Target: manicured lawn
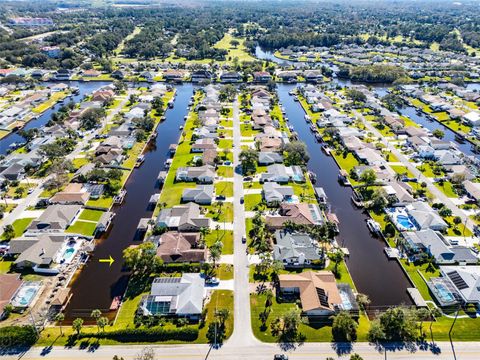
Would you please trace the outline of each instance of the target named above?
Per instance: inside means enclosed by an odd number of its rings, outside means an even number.
[[[234,183],[230,182],[220,181],[222,182],[215,183],[215,189],[216,195],[223,195],[226,197],[233,197],[233,184]]]
[[[447,197],[452,198],[458,198],[458,196],[455,192],[453,186],[451,182],[446,181],[442,183],[435,182],[435,186],[443,192]]]
[[[359,163],[352,153],[349,152],[346,156],[342,153],[331,152],[333,154],[335,159],[340,167],[348,172],[355,167],[359,165]]]
[[[195,343],[208,343],[207,334],[208,328],[208,324],[214,320],[215,312],[216,310],[225,309],[229,309],[229,316],[226,322],[225,326],[226,330],[225,334],[227,339],[230,337],[233,331],[234,319],[234,302],[233,291],[225,290],[216,290],[212,292],[211,297],[209,302],[206,306],[207,315],[206,316],[206,325],[200,329],[199,336]]]
[[[261,132],[257,130],[253,130],[251,124],[241,124],[241,136],[249,137],[254,136],[260,133]]]
[[[218,202],[220,203],[215,203],[211,205],[205,206],[203,206],[209,210],[207,214],[207,216],[213,219],[214,221],[219,222],[233,222],[233,203],[229,202]],[[221,203],[221,207],[219,206]]]
[[[87,158],[83,157],[84,158],[74,158],[72,162],[76,170],[80,168],[84,165],[85,165],[90,162],[89,161]]]
[[[230,33],[226,33],[222,39],[217,42],[213,47],[219,49],[223,49],[228,50],[227,59],[232,60],[235,58],[237,58],[239,62],[248,61],[255,61],[256,59],[251,56],[247,51],[246,47],[244,45],[245,39],[241,38],[234,38]],[[235,39],[240,43],[236,48],[231,45],[231,41]]]
[[[414,178],[414,176],[405,166],[401,165],[391,165],[392,171],[393,169],[396,173],[404,175],[404,174],[409,178]]]
[[[49,99],[36,107],[32,110],[35,113],[41,113],[45,111],[54,105],[60,100],[66,97],[68,93],[61,91],[52,94]]]
[[[78,220],[73,224],[67,228],[66,232],[71,233],[77,233],[82,234],[88,236],[92,236],[95,230],[97,224],[92,222],[87,222]]]
[[[462,236],[469,237],[473,235],[471,231],[464,224],[465,220],[462,216],[462,222],[458,226],[454,224],[453,219],[455,218],[452,216],[448,216],[450,217],[445,217],[444,219],[450,226],[447,231],[447,235],[450,236]]]
[[[276,316],[287,313],[289,311],[297,307],[296,303],[279,303],[275,296],[274,298],[270,313],[266,322],[266,327],[262,329],[262,325],[259,316],[265,309],[266,296],[264,295],[251,294],[250,298],[251,306],[251,312],[252,326],[254,334],[258,339],[264,342],[276,342],[278,339],[271,334],[270,325]],[[303,324],[299,325],[299,332],[306,337],[306,342],[328,342],[332,341],[331,328],[331,324],[328,320],[321,323]],[[359,324],[357,331],[358,341],[365,341],[369,326],[369,322],[367,318],[362,315],[359,320]]]
[[[216,277],[221,280],[232,280],[234,276],[234,272],[233,265],[229,264],[219,264],[216,270]]]
[[[34,219],[35,218],[20,218],[22,219],[18,219],[13,222],[12,225],[15,231],[15,237],[20,237],[26,229]],[[3,234],[1,238],[4,239],[4,238]],[[3,226],[2,228],[2,233],[3,231]]]
[[[254,211],[255,206],[259,204],[262,200],[262,195],[260,194],[249,194],[244,196],[244,199],[245,211]]]
[[[99,221],[103,213],[102,211],[96,210],[84,209],[81,214],[80,213],[79,219],[93,221]]]
[[[218,240],[220,240],[223,244],[222,254],[226,255],[231,254],[233,254],[233,231],[220,229],[221,230],[211,230],[211,232],[210,233],[206,235],[205,242],[207,246],[210,246]]]
[[[221,149],[232,149],[233,145],[233,140],[229,139],[220,139],[219,142],[218,147]]]
[[[221,177],[226,177],[230,178],[233,177],[233,167],[229,166],[219,166],[217,169],[217,175]]]
[[[13,262],[14,261],[6,261],[2,259],[1,261],[0,259],[0,274],[4,274],[9,272],[8,271],[10,270],[10,267]]]
[[[100,197],[99,199],[93,200],[89,200],[87,203],[88,206],[97,207],[102,208],[109,209],[110,207],[113,203],[113,198],[111,197]]]

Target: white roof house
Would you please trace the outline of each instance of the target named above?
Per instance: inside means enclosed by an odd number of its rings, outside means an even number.
[[[480,303],[480,266],[441,266],[440,269],[443,276],[447,278],[453,285],[458,293],[466,303]]]
[[[472,126],[476,126],[480,125],[480,113],[479,113],[475,111],[471,111],[463,116],[463,120],[468,123],[472,125]]]

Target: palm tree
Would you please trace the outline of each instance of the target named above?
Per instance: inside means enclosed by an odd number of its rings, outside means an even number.
[[[198,246],[202,248],[203,247],[205,246],[206,236],[207,235],[211,232],[209,228],[207,227],[201,227],[199,231],[200,233],[199,243]]]
[[[102,329],[102,333],[104,330],[105,326],[109,324],[108,318],[104,317],[99,317],[97,320],[97,327],[98,329]]]
[[[55,315],[55,321],[58,322],[60,330],[61,337],[62,335],[63,337],[62,322],[64,321],[65,317],[63,313],[59,313]]]
[[[215,267],[216,269],[216,265],[219,260],[220,260],[222,252],[223,244],[221,241],[216,241],[209,249],[209,257],[210,261],[212,261],[214,269]]]

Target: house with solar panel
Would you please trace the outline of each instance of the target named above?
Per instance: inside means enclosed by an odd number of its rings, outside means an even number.
[[[164,316],[185,317],[191,320],[198,320],[202,312],[205,294],[205,280],[201,277],[199,273],[185,273],[180,277],[159,277],[154,279],[152,285],[150,294],[142,297],[139,307],[144,316]]]

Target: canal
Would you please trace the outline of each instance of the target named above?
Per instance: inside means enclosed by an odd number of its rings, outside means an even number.
[[[58,103],[44,112],[36,119],[31,120],[25,125],[24,130],[35,128],[40,128],[46,124],[51,119],[51,115],[58,110],[61,106],[70,102],[78,103],[86,96],[103,86],[111,84],[111,82],[90,82],[70,81],[68,83],[70,87],[75,87],[79,89],[79,93],[66,98],[63,103]],[[15,132],[13,132],[0,140],[0,155],[5,155],[7,152],[11,144],[24,142],[23,138]],[[52,86],[59,83],[46,82],[40,85],[47,87]]]
[[[307,167],[317,175],[317,185],[324,188],[329,200],[332,210],[337,216],[340,222],[340,233],[337,239],[340,245],[349,249],[350,255],[346,261],[358,291],[368,295],[371,300],[371,309],[381,309],[388,305],[411,304],[411,300],[406,291],[407,288],[412,286],[397,261],[388,259],[384,252],[385,244],[383,240],[372,237],[366,225],[367,215],[361,210],[354,207],[350,200],[352,189],[340,185],[337,179],[339,170],[333,158],[324,154],[304,119],[304,112],[300,104],[294,101],[293,97],[289,95],[289,91],[293,89],[296,85],[278,85],[278,95],[281,103],[284,107],[290,123],[298,134],[300,139],[305,142],[311,157]]]
[[[156,139],[146,150],[144,163],[140,168],[136,168],[127,181],[125,186],[127,193],[123,205],[112,208],[115,215],[110,231],[98,241],[95,251],[89,261],[81,270],[72,283],[72,297],[66,311],[66,318],[71,319],[78,317],[88,317],[93,309],[108,311],[114,297],[123,295],[127,285],[129,273],[123,269],[122,253],[124,249],[133,244],[139,244],[135,241],[136,229],[139,219],[152,216],[152,212],[148,207],[148,202],[151,195],[159,190],[155,187],[158,174],[164,167],[164,163],[168,156],[168,148],[171,143],[177,143],[180,133],[179,126],[184,124],[184,118],[188,112],[188,106],[193,89],[192,84],[185,84],[176,87],[175,108],[166,110],[166,120],[158,125],[157,131],[158,135]],[[109,258],[110,255],[115,261],[110,267],[108,263],[100,263],[98,259]]]

